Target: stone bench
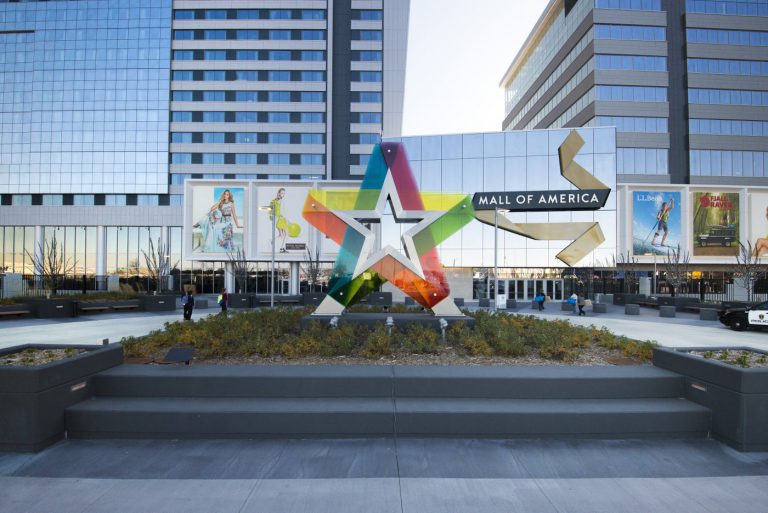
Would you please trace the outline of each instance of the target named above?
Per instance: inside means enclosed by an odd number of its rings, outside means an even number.
[[[517,301],[514,299],[509,299],[507,300],[506,301],[506,309],[516,309],[518,308]]]
[[[676,317],[676,307],[673,305],[663,305],[659,307],[659,316],[666,318],[672,318]]]
[[[592,309],[594,313],[607,313],[608,308],[608,305],[604,303],[593,303],[593,307]]]
[[[699,310],[700,320],[709,321],[719,321],[719,312],[717,309],[709,308],[703,308]]]
[[[576,305],[575,305],[565,301],[561,302],[561,310],[563,311],[567,311],[574,312],[576,307]]]
[[[14,310],[12,311],[0,311],[0,316],[26,315],[31,314],[32,312],[28,310]]]
[[[625,307],[625,315],[640,315],[640,306],[637,304],[626,304]]]
[[[209,307],[209,303],[208,299],[195,299],[194,309],[208,309]]]
[[[483,298],[479,299],[479,308],[490,308],[490,299],[486,298]]]

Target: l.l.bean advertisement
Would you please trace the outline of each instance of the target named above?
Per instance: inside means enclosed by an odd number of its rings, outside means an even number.
[[[633,251],[634,256],[651,255],[667,255],[670,248],[677,248],[681,243],[681,193],[674,191],[633,191],[632,225]]]
[[[738,193],[712,192],[693,192],[692,218],[693,256],[737,256],[739,249],[739,228],[740,224],[739,213],[740,198]]]

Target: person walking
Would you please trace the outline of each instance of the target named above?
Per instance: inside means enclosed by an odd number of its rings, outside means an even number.
[[[228,298],[227,288],[223,288],[221,293],[218,297],[218,302],[221,308],[221,313],[226,314],[227,310]]]
[[[544,294],[540,292],[536,297],[535,295],[534,301],[536,301],[538,305],[538,310],[540,311],[544,310],[544,303],[546,298],[545,298]]]
[[[585,296],[579,295],[577,299],[578,313],[579,316],[586,315],[584,308],[586,304]]]
[[[195,300],[190,290],[188,290],[186,294],[182,300],[184,315],[184,320],[191,320]]]

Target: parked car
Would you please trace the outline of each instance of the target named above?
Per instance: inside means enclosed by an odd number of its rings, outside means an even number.
[[[719,318],[720,322],[734,330],[739,331],[749,328],[761,328],[768,327],[768,301],[749,307],[739,307],[729,308],[719,312]]]
[[[730,246],[736,239],[736,231],[735,227],[714,226],[710,226],[708,234],[699,234],[697,237],[697,242],[700,247],[711,245],[719,244],[723,246]]]

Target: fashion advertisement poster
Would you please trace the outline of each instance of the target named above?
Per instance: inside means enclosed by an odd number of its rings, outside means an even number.
[[[693,256],[737,256],[739,249],[739,193],[711,192],[694,192],[692,206],[692,220]]]
[[[752,193],[750,196],[750,228],[749,241],[751,242],[754,254],[764,259],[768,259],[768,193]]]
[[[634,256],[653,255],[667,255],[670,248],[677,249],[678,245],[683,246],[681,242],[681,193],[666,191],[633,191],[632,225],[633,251]]]
[[[247,211],[245,187],[207,185],[199,184],[192,187],[192,203],[191,208],[192,224],[191,228],[192,244],[192,253],[198,255],[235,253],[245,250],[244,234],[246,229]]]
[[[310,233],[309,226],[302,216],[302,211],[310,187],[284,186],[270,186],[258,185],[256,191],[259,207],[257,219],[257,234],[256,251],[259,258],[271,258],[273,245],[277,260],[306,260]],[[274,240],[273,237],[273,221],[274,223]]]

